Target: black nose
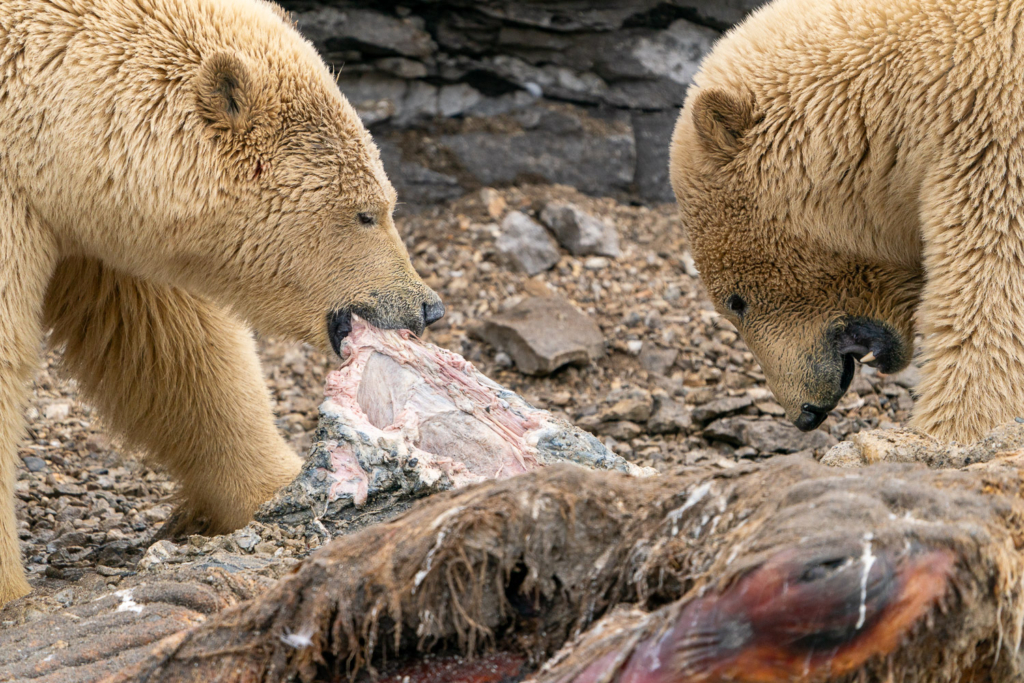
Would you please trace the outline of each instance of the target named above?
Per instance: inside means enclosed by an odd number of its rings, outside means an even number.
[[[802,431],[810,431],[816,429],[828,416],[829,410],[818,407],[808,403],[806,403],[801,406],[802,411],[800,415],[794,422],[795,426]]]
[[[428,326],[440,320],[444,315],[446,310],[444,304],[439,300],[431,303],[424,303],[422,307],[423,311],[424,326]]]

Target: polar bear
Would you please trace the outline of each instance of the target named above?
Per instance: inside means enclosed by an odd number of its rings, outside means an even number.
[[[16,454],[26,390],[46,331],[64,351],[67,368],[110,425],[166,466],[180,484],[188,513],[206,518],[213,533],[244,525],[256,507],[297,473],[300,461],[277,433],[249,327],[337,350],[355,313],[379,326],[420,331],[444,313],[440,299],[417,277],[391,218],[396,199],[371,138],[318,55],[274,6],[261,0],[5,0],[0,3],[0,505],[0,605],[28,591],[19,556],[13,501]]]

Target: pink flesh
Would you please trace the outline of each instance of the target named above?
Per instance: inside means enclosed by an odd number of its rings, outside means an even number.
[[[335,470],[327,474],[336,481],[330,487],[330,496],[332,500],[343,494],[350,494],[355,505],[360,506],[364,504],[368,496],[368,476],[359,463],[350,444],[346,444],[330,446],[331,463]]]
[[[406,331],[380,330],[353,316],[353,328],[343,348],[345,363],[327,377],[326,397],[347,425],[370,436],[375,442],[382,435],[388,442],[401,441],[401,448],[428,469],[433,468],[448,475],[456,487],[484,479],[508,477],[541,467],[535,446],[537,431],[550,424],[550,414],[517,401],[518,412],[499,396],[502,388],[476,370],[473,365],[455,353],[421,342]]]

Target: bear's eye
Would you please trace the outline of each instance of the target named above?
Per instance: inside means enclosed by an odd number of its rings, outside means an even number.
[[[728,299],[726,303],[727,308],[736,315],[742,317],[747,308],[747,304],[743,298],[736,294],[732,294]]]
[[[370,226],[375,225],[376,221],[375,217],[371,214],[367,213],[359,213],[357,217],[360,224],[364,226]]]

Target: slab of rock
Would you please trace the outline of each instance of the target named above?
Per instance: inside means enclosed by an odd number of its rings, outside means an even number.
[[[594,217],[568,202],[552,201],[547,204],[541,212],[540,219],[551,231],[563,247],[575,256],[592,255],[618,257],[621,253],[618,234],[615,227]]]
[[[737,446],[749,446],[766,453],[794,453],[802,451],[829,448],[836,444],[837,440],[829,434],[823,431],[802,432],[790,423],[779,420],[760,420],[741,417],[730,417],[717,420],[704,429],[703,433],[706,438],[722,441]]]
[[[522,212],[512,210],[501,223],[501,233],[496,242],[496,248],[502,256],[528,275],[533,276],[552,268],[558,261],[560,257],[557,244],[548,232],[538,223]]]
[[[648,343],[643,345],[639,357],[640,362],[642,367],[650,373],[658,375],[665,375],[673,366],[678,356],[678,350],[673,348],[663,348],[653,343]]]
[[[597,324],[563,298],[555,296],[525,299],[506,313],[490,317],[475,333],[498,350],[506,353],[512,358],[520,372],[530,375],[546,375],[567,364],[585,365],[603,356],[605,340]]]
[[[615,470],[636,475],[651,474],[614,454],[590,434],[532,406],[484,376],[458,354],[412,339],[407,331],[381,331],[353,317],[353,328],[342,350],[347,361],[327,378],[327,399],[320,407],[321,416],[316,441],[299,477],[255,513],[258,522],[305,529],[305,538],[324,540],[393,516],[424,495],[490,479],[509,477],[555,463],[570,462],[590,468]]]
[[[964,445],[953,442],[940,442],[925,434],[912,429],[884,429],[862,431],[830,449],[822,458],[822,464],[843,468],[859,467],[883,462],[898,463],[923,463],[935,468],[959,468],[990,461],[999,456],[1024,450],[1024,423],[1012,422],[1000,426],[978,441]]]
[[[636,422],[645,422],[650,418],[654,407],[654,399],[650,393],[637,387],[623,391],[615,392],[609,395],[608,400],[609,405],[599,411],[598,418],[600,422],[610,422],[624,420]]]
[[[754,399],[749,396],[740,396],[718,399],[701,405],[693,409],[692,414],[693,420],[699,423],[706,423],[726,415],[737,412],[754,404]]]
[[[653,412],[647,423],[647,432],[655,434],[665,434],[690,431],[693,422],[690,409],[683,404],[676,401],[666,394],[655,394]]]

